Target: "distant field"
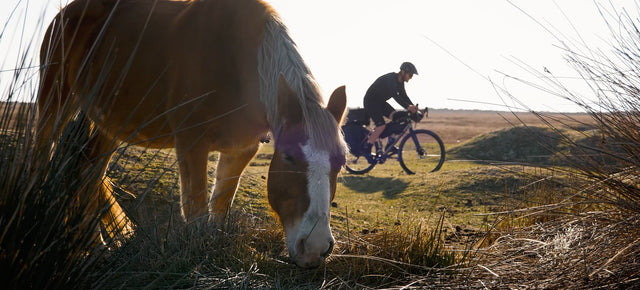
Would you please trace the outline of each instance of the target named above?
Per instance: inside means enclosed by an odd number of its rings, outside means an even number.
[[[453,144],[466,141],[473,137],[506,128],[525,124],[529,126],[541,126],[545,125],[542,119],[537,115],[529,112],[523,113],[488,111],[462,110],[441,110],[435,109],[429,111],[429,116],[420,123],[419,128],[424,128],[429,129],[437,133],[443,140],[447,144]],[[545,117],[545,121],[549,121],[555,126],[570,125],[579,128],[584,128],[586,124],[593,124],[593,121],[589,115],[585,113],[573,113],[567,114],[555,113],[551,114],[545,113],[539,113]]]
[[[447,144],[454,144],[466,141],[476,136],[509,127],[525,124],[531,126],[541,126],[545,124],[538,115],[529,112],[523,113],[501,112],[497,111],[455,110],[430,109],[428,118],[426,118],[419,124],[418,128],[423,128],[431,130],[437,133],[443,140]],[[550,121],[554,125],[569,124],[576,127],[584,127],[584,124],[592,124],[593,122],[590,116],[584,113],[570,113],[566,114],[556,113],[551,114],[545,113],[541,113],[545,118],[546,121]],[[9,106],[5,103],[0,102],[0,118],[6,114],[11,114],[10,123],[7,128],[13,128],[18,120],[19,113],[32,108],[26,107],[33,104],[23,103]]]

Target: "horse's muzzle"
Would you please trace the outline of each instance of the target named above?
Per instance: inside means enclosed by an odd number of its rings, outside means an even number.
[[[295,257],[292,257],[293,263],[300,267],[305,268],[316,268],[320,266],[328,256],[332,253],[335,243],[333,240],[329,240],[326,250],[322,251],[315,251],[307,249],[304,240],[301,240],[296,248],[296,252]]]

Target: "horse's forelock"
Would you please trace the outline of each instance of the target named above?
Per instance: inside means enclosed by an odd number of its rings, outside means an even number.
[[[326,151],[332,155],[344,155],[346,151],[347,146],[342,137],[342,134],[339,128],[339,124],[329,112],[322,108],[318,108],[310,111],[317,111],[304,117],[306,121],[305,128],[311,145],[317,149]]]

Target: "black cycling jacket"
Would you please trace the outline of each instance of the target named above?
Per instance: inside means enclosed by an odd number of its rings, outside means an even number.
[[[364,100],[365,107],[369,105],[381,104],[392,98],[405,109],[410,105],[414,105],[407,95],[404,86],[404,82],[398,82],[398,73],[392,72],[380,77],[369,87],[365,95]]]

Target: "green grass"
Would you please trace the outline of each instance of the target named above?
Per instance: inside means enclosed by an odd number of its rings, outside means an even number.
[[[527,190],[532,191],[540,176],[554,175],[555,181],[545,183],[548,191],[560,179],[561,173],[543,169],[527,164],[490,164],[461,160],[450,152],[440,172],[421,172],[408,176],[394,159],[375,167],[368,175],[353,175],[344,171],[339,175],[337,192],[332,209],[332,227],[340,235],[386,230],[392,230],[399,225],[411,223],[421,223],[428,227],[435,227],[440,217],[444,214],[444,230],[450,232],[462,228],[476,231],[488,227],[492,221],[487,219],[486,214],[504,209],[515,204],[527,204]],[[135,147],[123,154],[122,162],[112,164],[109,174],[122,187],[139,195],[148,189],[156,199],[164,199],[167,204],[173,203],[174,211],[177,206],[178,183],[177,170],[173,154],[169,150],[143,152]],[[270,211],[266,199],[266,179],[272,146],[266,144],[247,168],[242,178],[234,204],[234,209],[258,215]],[[487,151],[486,147],[477,145],[484,139],[475,139],[453,148],[453,152],[476,152]],[[484,138],[502,138],[499,132]],[[214,162],[210,162],[210,176],[213,176]],[[494,156],[497,161],[505,158]],[[533,150],[524,148],[527,153]],[[216,159],[214,154],[209,160]]]
[[[332,226],[338,231],[365,231],[378,230],[409,222],[419,222],[436,224],[442,212],[446,212],[445,227],[450,228],[457,226],[479,228],[483,225],[481,219],[474,214],[485,213],[502,205],[506,194],[514,191],[525,183],[504,166],[495,167],[466,162],[448,161],[439,172],[432,173],[420,172],[414,175],[406,175],[395,159],[386,163],[375,167],[368,175],[352,175],[344,171],[339,175],[337,192],[332,209]],[[109,174],[121,187],[139,195],[149,189],[152,194],[165,199],[169,202],[175,202],[178,193],[176,168],[172,154],[168,151],[126,153],[122,156],[136,155],[134,162],[128,162],[123,158],[121,164],[112,164]],[[234,204],[234,208],[254,213],[269,211],[266,199],[266,177],[268,169],[268,159],[273,149],[269,146],[265,146],[244,173]],[[147,161],[156,154],[161,163]],[[210,163],[210,176],[212,176],[214,163]],[[521,167],[515,166],[513,170],[521,171]],[[350,224],[348,229],[346,224],[348,219]]]
[[[327,277],[339,277],[346,271],[352,273],[347,283],[364,283],[370,286],[398,283],[410,277],[410,273],[426,274],[433,271],[432,267],[444,269],[465,262],[465,253],[453,252],[453,245],[445,244],[445,239],[453,233],[456,227],[451,221],[453,211],[445,208],[439,188],[443,174],[428,174],[406,175],[395,161],[376,167],[369,175],[357,176],[342,173],[339,179],[338,191],[332,209],[332,225],[338,244],[333,255],[322,269],[312,271],[299,269],[287,263],[288,259],[281,229],[269,208],[266,198],[266,178],[272,147],[268,145],[263,147],[244,173],[232,210],[232,224],[222,232],[207,228],[191,231],[180,225],[177,203],[177,179],[173,153],[167,150],[144,150],[132,147],[123,152],[118,162],[113,162],[108,173],[121,188],[132,192],[134,196],[121,201],[141,227],[138,237],[122,251],[148,251],[149,245],[154,245],[156,252],[177,251],[170,255],[153,259],[153,253],[140,254],[146,259],[166,261],[152,265],[128,260],[125,272],[141,272],[147,282],[167,279],[171,281],[199,281],[198,277],[192,277],[193,268],[174,269],[180,265],[200,265],[222,267],[231,273],[242,273],[255,266],[256,276],[266,279],[263,286],[280,284],[284,289],[301,283],[316,287],[326,282]],[[458,240],[455,245],[459,250],[472,242]],[[219,277],[223,272],[211,270],[206,276]],[[157,276],[137,268],[153,269]],[[166,272],[177,273],[174,278],[164,276]],[[192,249],[190,255],[181,253],[186,248]],[[182,242],[168,242],[177,236]],[[395,271],[385,270],[390,266],[398,267]],[[319,276],[319,271],[333,272]],[[145,172],[152,172],[152,178],[147,177]],[[210,177],[214,169],[211,162]],[[425,178],[432,181],[425,184]],[[464,228],[472,226],[463,223]],[[136,250],[126,250],[131,246]],[[209,160],[215,160],[214,154]],[[385,273],[384,278],[377,277]]]
[[[434,173],[420,172],[414,175],[406,175],[395,159],[376,167],[367,175],[351,175],[345,171],[339,175],[337,193],[332,208],[332,227],[338,242],[334,257],[328,262],[325,271],[340,269],[351,262],[357,265],[372,263],[383,264],[405,263],[417,268],[438,266],[444,268],[464,262],[468,253],[456,251],[472,248],[483,236],[484,231],[495,226],[496,219],[486,214],[511,208],[515,204],[525,204],[525,189],[533,177],[526,175],[535,168],[521,165],[506,165],[494,166],[466,161],[448,160],[440,171]],[[111,164],[110,176],[125,189],[137,192],[135,200],[125,201],[125,206],[135,212],[145,212],[146,216],[138,215],[137,219],[140,224],[153,217],[151,224],[153,231],[170,232],[170,219],[162,218],[172,213],[174,220],[178,219],[176,166],[171,151],[142,150],[134,147],[123,153],[120,162]],[[286,250],[283,244],[281,230],[270,210],[266,198],[266,178],[270,156],[273,150],[270,145],[265,145],[245,171],[232,210],[236,217],[247,216],[259,221],[264,230],[278,233],[269,237],[268,245],[255,246],[249,249],[242,249],[237,253],[250,252],[250,259],[241,261],[234,271],[239,271],[255,263],[265,263],[269,269],[276,267],[275,272],[259,272],[273,278],[282,275],[281,271],[299,272],[274,261],[287,261]],[[412,247],[427,248],[430,258],[415,258],[410,255]],[[145,178],[145,172],[155,172],[155,178]],[[235,227],[240,237],[248,230]],[[311,279],[305,273],[294,280]],[[219,256],[202,251],[202,256]],[[248,244],[259,245],[262,241],[253,241]],[[365,269],[382,269],[365,265]],[[377,278],[367,283],[380,283]],[[212,177],[214,169],[212,161],[210,171]],[[409,244],[401,248],[397,244]],[[395,276],[394,281],[403,278]],[[215,154],[209,160],[215,160]]]

